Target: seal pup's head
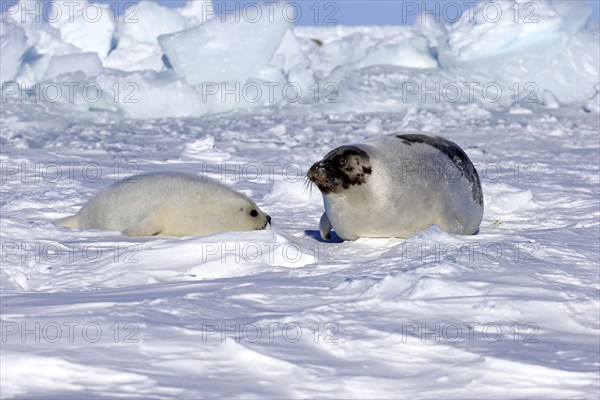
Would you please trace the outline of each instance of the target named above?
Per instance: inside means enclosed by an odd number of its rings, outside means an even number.
[[[339,193],[349,188],[354,185],[359,185],[366,183],[372,172],[372,167],[369,155],[363,150],[356,146],[346,145],[335,149],[330,152],[320,161],[314,164],[309,170],[306,177],[312,182],[316,184],[319,189],[324,195],[332,193]]]
[[[250,199],[244,196],[235,201],[231,201],[231,208],[225,213],[227,214],[226,218],[231,230],[265,230],[271,223],[271,217],[265,213]]]

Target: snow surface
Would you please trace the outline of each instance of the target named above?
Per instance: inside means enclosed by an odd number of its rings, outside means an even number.
[[[219,17],[209,18],[197,4],[174,10],[183,20],[180,33],[172,32],[175,13],[156,26],[158,6],[146,6],[146,25],[127,31],[120,20],[112,26],[111,52],[104,55],[106,25],[76,27],[7,18],[1,25],[3,98],[0,113],[1,220],[0,271],[1,313],[0,392],[1,398],[414,398],[598,398],[600,375],[600,152],[598,26],[587,22],[586,11],[557,2],[536,2],[540,7],[538,27],[462,19],[454,24],[419,23],[414,27],[357,27],[283,28],[283,22],[263,26],[262,39],[280,40],[237,83],[252,89],[265,84],[297,84],[304,92],[298,102],[277,91],[272,99],[224,96],[236,82],[212,82],[210,97],[174,65],[165,64],[158,35],[206,36]],[[421,130],[447,137],[461,146],[477,167],[483,184],[485,212],[479,235],[452,236],[433,226],[407,239],[365,239],[325,243],[319,239],[318,224],[323,208],[319,190],[305,184],[304,175],[310,165],[336,146],[403,130]],[[73,213],[98,190],[135,173],[181,170],[206,174],[251,196],[273,219],[272,230],[179,238],[124,238],[116,232],[71,230],[54,226],[51,221]],[[480,89],[468,96],[468,83],[500,85],[503,95],[492,103]],[[248,44],[248,26],[220,32],[222,40]],[[77,42],[75,31],[95,38],[93,42]],[[182,42],[174,49],[195,63]],[[451,93],[456,87],[465,90],[456,102]],[[71,98],[64,94],[69,87],[77,87]],[[235,55],[222,47],[224,60]],[[62,96],[52,97],[57,87],[63,89]],[[219,61],[207,59],[213,69]]]

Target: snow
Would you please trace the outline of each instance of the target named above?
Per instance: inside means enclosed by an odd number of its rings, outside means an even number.
[[[138,4],[131,5],[125,12],[125,16],[120,22],[118,32],[118,39],[127,36],[138,42],[146,42],[158,44],[157,40],[158,36],[179,31],[181,27],[186,25],[186,18],[175,10],[158,5],[155,1],[145,1]]]
[[[59,30],[62,40],[67,43],[72,44],[84,52],[96,52],[102,61],[106,58],[112,46],[112,40],[115,24],[110,8],[110,4],[102,4],[90,2],[86,0],[79,1],[59,0],[53,0],[57,7],[48,8],[48,20],[51,26]]]
[[[558,101],[569,103],[576,101],[583,101],[590,93],[581,93],[578,88],[591,86],[598,80],[597,72],[600,67],[600,48],[596,45],[599,36],[590,33],[583,29],[591,13],[590,5],[578,2],[576,7],[563,2],[544,2],[536,3],[484,1],[477,4],[472,13],[464,13],[461,19],[449,29],[445,35],[438,37],[439,57],[440,62],[445,69],[452,68],[465,69],[464,74],[471,75],[482,72],[491,77],[507,92],[514,81],[517,74],[522,82],[535,82],[539,97],[545,89],[558,94]],[[553,68],[540,68],[550,64]],[[566,60],[577,60],[576,64]],[[502,63],[498,65],[500,58]]]
[[[215,18],[199,26],[168,35],[162,35],[157,39],[174,70],[193,85],[226,82],[240,82],[245,83],[247,79],[255,77],[271,60],[289,26],[282,14],[282,7],[278,5],[274,7],[261,6],[256,8],[255,14],[248,18],[241,18],[237,15],[228,15],[224,22],[219,18]]]
[[[588,110],[594,111],[594,85],[599,83],[600,53],[597,44],[600,39],[597,26],[588,22],[591,8],[585,4],[574,7],[565,2],[547,1],[536,2],[533,11],[530,3],[482,2],[472,7],[454,24],[421,16],[414,27],[370,27],[349,29],[342,26],[319,28],[293,28],[289,8],[282,4],[270,3],[261,6],[253,3],[235,11],[216,16],[219,6],[208,2],[191,2],[180,8],[166,8],[150,0],[128,7],[118,18],[111,15],[110,6],[82,1],[75,5],[62,1],[45,4],[30,0],[23,0],[16,9],[9,8],[3,16],[4,53],[2,83],[14,81],[26,90],[37,90],[36,85],[44,80],[52,57],[95,52],[102,63],[101,75],[110,76],[121,82],[135,76],[145,76],[136,85],[148,94],[164,84],[164,72],[172,71],[169,88],[179,90],[175,97],[202,98],[203,107],[166,108],[157,116],[188,117],[268,107],[295,108],[300,105],[319,111],[339,112],[339,96],[346,91],[346,106],[372,112],[398,110],[417,105],[438,110],[442,94],[444,103],[476,104],[485,109],[529,109],[532,103],[550,108],[576,104]],[[105,106],[116,114],[142,119],[148,118],[148,113],[134,112],[112,95],[113,104]],[[87,109],[78,102],[57,102],[65,106],[72,104],[79,113]],[[155,82],[145,72],[149,70],[159,73]],[[63,85],[65,77],[54,76]],[[95,103],[87,111],[97,112]]]
[[[599,288],[600,187],[598,25],[587,22],[585,6],[539,1],[538,26],[463,20],[455,24],[422,22],[413,27],[291,27],[285,19],[273,24],[233,24],[211,14],[206,1],[171,10],[164,22],[123,36],[122,20],[112,28],[116,47],[104,58],[105,35],[76,44],[65,33],[92,35],[94,27],[53,26],[12,16],[1,23],[3,97],[0,112],[0,302],[0,397],[5,398],[399,398],[596,398],[600,389]],[[334,147],[404,130],[420,130],[447,137],[461,146],[475,164],[483,185],[485,214],[477,236],[453,236],[433,226],[405,240],[393,238],[322,242],[317,228],[324,207],[318,189],[305,183],[307,168]],[[270,230],[178,238],[125,238],[116,232],[59,228],[51,221],[72,214],[102,188],[130,175],[162,171],[203,173],[252,197],[274,219]],[[212,55],[205,70],[200,47],[193,52],[183,38],[206,39],[216,32],[233,46],[220,49],[223,65]],[[178,54],[165,65],[157,31],[183,40],[166,46]],[[264,89],[259,100],[226,92],[237,84],[249,90]],[[504,90],[498,102],[487,101],[482,88],[495,82]],[[299,101],[280,91],[292,82],[304,92]],[[215,85],[203,87],[196,74],[210,74]],[[237,69],[235,55],[257,61]],[[153,10],[137,18],[161,22]],[[193,63],[199,70],[182,70],[177,61]],[[270,48],[249,55],[258,42]],[[468,35],[490,44],[482,50]],[[456,102],[451,95],[456,88],[464,90]],[[469,97],[468,82],[478,85]],[[61,87],[58,100],[51,95]]]
[[[86,76],[95,76],[102,72],[102,65],[97,53],[93,52],[87,53],[79,53],[60,56],[54,56],[51,58],[44,75],[44,80],[55,78],[62,74],[68,73],[72,73],[80,71]]]
[[[0,82],[12,81],[16,76],[20,69],[23,56],[29,47],[27,44],[27,38],[24,32],[20,27],[10,23],[1,22],[0,25],[0,50],[2,55],[2,59],[0,62]]]
[[[150,69],[158,72],[164,69],[162,58],[163,54],[158,44],[157,37],[163,34],[175,32],[187,23],[187,19],[176,11],[159,5],[153,1],[144,1],[137,4],[132,3],[125,11],[114,33],[116,43],[116,47],[108,56],[105,63],[105,67],[126,71],[137,71],[145,69]]]
[[[112,72],[102,74],[95,79],[95,84],[99,86],[103,92],[102,100],[106,110],[116,106],[123,115],[133,118],[155,118],[170,117],[201,116],[208,112],[208,106],[203,100],[201,93],[193,90],[180,78],[171,71],[157,72],[147,70],[124,73]],[[95,107],[100,108],[98,103],[93,103]]]
[[[413,32],[406,32],[402,35],[399,35],[375,45],[368,49],[366,55],[359,63],[360,67],[365,67],[373,65],[382,65],[386,64],[412,68],[436,68],[439,64],[429,52],[429,46],[426,37],[420,35]]]
[[[186,3],[183,7],[179,9],[180,14],[186,18],[189,22],[190,26],[198,25],[202,23],[206,22],[212,18],[216,15],[216,8],[211,0],[199,0],[195,1],[190,1]]]

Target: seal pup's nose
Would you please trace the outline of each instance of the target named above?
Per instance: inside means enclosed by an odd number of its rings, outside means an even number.
[[[271,224],[271,218],[268,214],[266,217],[266,219],[268,224]]]

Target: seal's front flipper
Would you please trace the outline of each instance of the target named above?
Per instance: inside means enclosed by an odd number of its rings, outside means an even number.
[[[58,226],[66,227],[71,228],[79,228],[79,224],[78,220],[77,215],[73,215],[73,216],[66,217],[55,221],[53,223]]]
[[[326,214],[327,213],[323,213],[322,217],[321,217],[319,226],[320,234],[323,240],[331,240],[331,236],[330,233],[333,227],[332,226]]]
[[[124,236],[135,237],[147,237],[160,235],[163,227],[159,224],[159,220],[153,214],[145,219],[134,225],[124,230],[123,233]]]

